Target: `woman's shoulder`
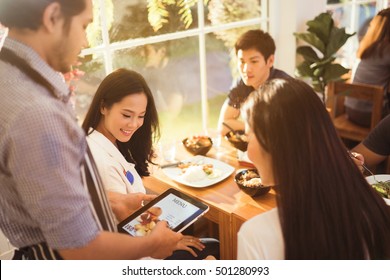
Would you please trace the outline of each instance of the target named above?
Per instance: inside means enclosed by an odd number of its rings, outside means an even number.
[[[252,238],[256,239],[261,238],[268,238],[269,235],[274,236],[274,232],[280,231],[280,224],[277,207],[273,209],[258,215],[246,221],[242,226],[240,230],[240,234],[247,236],[248,238]],[[260,228],[265,230],[259,231]]]
[[[251,247],[249,255],[245,255],[245,249],[241,247],[241,257],[244,258],[275,259],[284,259],[284,245],[281,227],[278,215],[278,211],[276,208],[254,217],[243,224],[238,235],[242,243],[245,239],[244,243]]]

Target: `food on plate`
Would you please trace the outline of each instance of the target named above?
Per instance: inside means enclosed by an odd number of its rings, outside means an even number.
[[[390,181],[384,181],[386,182],[380,181],[377,182],[371,185],[381,196],[385,198],[390,199]]]
[[[215,169],[213,165],[214,164],[206,164],[196,163],[186,162],[178,165],[178,168],[180,168],[182,173],[182,175],[181,175],[186,181],[191,182],[199,181],[208,178],[210,179],[215,178],[221,175],[220,171]]]
[[[213,172],[213,164],[204,164],[198,163],[186,162],[182,162],[184,163],[180,163],[178,166],[182,171],[182,173],[184,173],[186,172],[188,168],[196,166],[200,166],[204,172],[205,173],[208,175],[212,174]]]
[[[199,181],[205,179],[207,176],[205,172],[204,171],[202,166],[191,166],[187,168],[186,169],[182,175],[185,180],[189,182]]]

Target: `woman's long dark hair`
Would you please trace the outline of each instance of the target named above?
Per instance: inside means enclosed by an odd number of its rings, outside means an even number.
[[[93,99],[82,126],[87,135],[96,129],[102,117],[100,110],[103,103],[106,108],[111,108],[114,103],[118,103],[126,96],[143,92],[147,98],[147,107],[143,125],[135,132],[129,141],[124,143],[117,141],[118,148],[127,161],[135,163],[135,167],[140,176],[149,176],[148,163],[152,163],[154,157],[153,142],[160,137],[159,125],[157,112],[153,96],[149,87],[143,77],[137,72],[125,69],[118,69],[107,76],[101,83]]]
[[[371,21],[367,31],[360,43],[359,48],[357,52],[357,57],[364,59],[377,56],[382,58],[388,51],[390,44],[390,8],[387,8],[380,11]]]
[[[243,110],[244,115],[259,142],[271,155],[274,175],[276,182],[277,202],[285,245],[285,259],[390,259],[390,209],[376,192],[367,182],[348,154],[337,134],[330,118],[323,104],[310,86],[301,81],[295,80],[288,81],[275,79],[264,85],[250,97]]]

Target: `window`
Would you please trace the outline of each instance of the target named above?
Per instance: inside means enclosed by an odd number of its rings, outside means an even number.
[[[178,15],[180,8],[175,5],[166,5],[167,21],[160,29],[153,29],[148,20],[152,15],[147,6],[156,1],[134,0],[94,0],[95,20],[88,31],[91,47],[82,52],[85,57],[93,57],[88,61],[84,60],[80,68],[86,73],[77,83],[76,93],[77,97],[76,108],[79,119],[83,119],[98,85],[107,74],[120,67],[130,68],[143,74],[153,92],[159,113],[162,131],[162,138],[173,136],[179,140],[193,134],[206,133],[208,128],[216,128],[219,112],[233,80],[236,75],[231,49],[237,37],[246,30],[256,28],[268,29],[268,0],[201,0],[186,1],[193,4],[187,11],[187,16],[192,16],[192,21],[183,22]]]
[[[368,0],[327,0],[327,8],[328,12],[332,13],[335,24],[339,27],[345,27],[347,32],[350,33],[356,32],[356,35],[349,39],[340,52],[340,63],[351,69],[355,60],[355,55],[359,45],[359,41],[366,31],[370,21],[380,10],[389,6],[390,1],[386,0],[366,1]]]

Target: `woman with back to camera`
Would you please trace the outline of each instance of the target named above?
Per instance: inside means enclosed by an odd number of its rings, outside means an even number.
[[[337,135],[326,109],[311,87],[301,81],[276,79],[267,83],[259,88],[259,94],[252,95],[242,110],[249,130],[248,155],[260,173],[263,185],[275,185],[277,208],[253,218],[242,225],[238,237],[238,259],[390,259],[390,209],[376,192],[367,182],[351,158]]]
[[[387,115],[389,111],[388,97],[390,77],[390,8],[382,10],[374,17],[370,23],[367,31],[360,43],[357,53],[357,59],[352,72],[352,79],[353,83],[359,83],[375,85],[384,87],[384,99],[383,116]],[[359,125],[369,127],[371,121],[372,103],[368,101],[357,100],[352,98],[347,97],[345,102],[346,112],[350,120],[358,124]]]
[[[154,157],[153,143],[159,136],[159,127],[158,116],[152,93],[144,78],[137,72],[125,69],[118,69],[106,77],[99,86],[88,111],[82,126],[87,135],[87,141],[97,165],[103,184],[110,198],[120,194],[146,193],[141,177],[149,176],[148,165]],[[216,241],[205,246],[200,239],[186,234],[178,244],[175,252],[171,258],[189,259],[204,258],[210,254],[218,255],[219,245]],[[119,221],[129,216],[125,211],[114,211]]]

